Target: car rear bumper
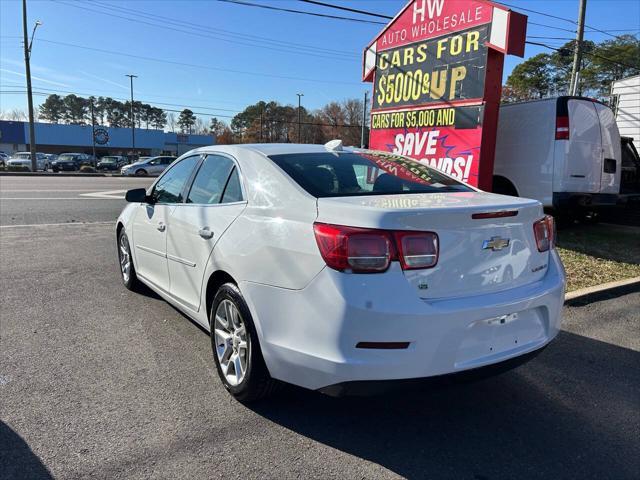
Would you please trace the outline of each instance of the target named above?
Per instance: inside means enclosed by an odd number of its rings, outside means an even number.
[[[240,282],[240,288],[248,302],[260,336],[262,352],[271,375],[275,378],[311,389],[321,389],[348,382],[414,379],[457,373],[499,363],[537,351],[547,345],[559,333],[565,286],[565,273],[556,251],[549,256],[548,273],[538,282],[492,294],[433,300],[421,300],[406,281],[398,265],[384,274],[368,275],[351,275],[324,268],[304,290],[290,290],[247,282]],[[405,349],[356,348],[359,342],[380,343],[394,342],[409,343]]]
[[[471,382],[480,380],[504,373],[526,363],[536,357],[546,348],[547,344],[541,348],[500,362],[469,370],[429,377],[410,379],[386,380],[349,381],[323,387],[317,390],[327,395],[336,397],[349,396],[364,396],[402,391],[413,391]]]

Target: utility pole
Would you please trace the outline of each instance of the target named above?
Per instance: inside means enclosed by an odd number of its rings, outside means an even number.
[[[131,124],[132,142],[132,154],[135,154],[135,121],[134,112],[133,79],[138,77],[137,75],[127,74],[125,76],[130,77],[130,92],[131,96],[130,113]]]
[[[96,163],[97,166],[96,150],[95,145],[95,121],[94,110],[94,106],[93,97],[90,101],[91,116],[92,130],[92,149],[93,159]]]
[[[263,113],[264,109],[262,108],[261,107],[260,114],[260,143],[264,142],[263,141]]]
[[[580,0],[579,9],[578,28],[577,33],[573,64],[569,95],[576,95],[578,91],[579,76],[582,60],[582,55],[586,9],[587,0]]]
[[[32,172],[36,172],[37,168],[35,131],[34,118],[33,100],[31,78],[30,64],[31,42],[28,41],[27,26],[27,7],[26,0],[22,0],[23,20],[23,36],[25,63],[25,73],[27,85],[29,124],[29,139],[30,145],[31,167]],[[33,32],[35,35],[35,30],[41,22],[36,22]]]
[[[361,130],[361,148],[365,148],[365,131],[366,125],[367,111],[368,95],[368,91],[365,91],[364,95],[363,112]]]
[[[302,93],[297,93],[298,99],[298,143],[302,143],[301,136],[301,97],[305,95]]]

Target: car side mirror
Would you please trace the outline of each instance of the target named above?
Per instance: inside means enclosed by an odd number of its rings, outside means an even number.
[[[125,201],[132,203],[151,203],[149,197],[147,196],[146,189],[142,188],[128,190],[125,195]]]

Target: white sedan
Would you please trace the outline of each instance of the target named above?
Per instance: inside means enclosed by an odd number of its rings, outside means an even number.
[[[127,191],[128,204],[117,221],[118,250],[123,282],[131,290],[141,281],[212,334],[213,359],[224,387],[241,402],[265,397],[282,381],[336,395],[363,388],[390,384],[389,380],[416,379],[522,363],[543,348],[559,333],[566,275],[554,246],[554,219],[544,215],[540,202],[482,192],[408,158],[375,151],[344,149],[336,142],[325,146],[284,144],[221,146],[198,148],[177,159],[150,188]]]

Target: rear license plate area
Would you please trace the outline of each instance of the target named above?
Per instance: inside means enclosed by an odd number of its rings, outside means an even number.
[[[545,341],[547,334],[546,322],[541,307],[518,312],[514,312],[498,316],[475,321],[469,324],[460,343],[455,362],[456,368],[468,368],[477,364],[490,363],[494,361],[498,361],[501,356],[508,357],[510,353],[515,353],[532,347]]]

